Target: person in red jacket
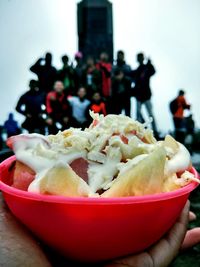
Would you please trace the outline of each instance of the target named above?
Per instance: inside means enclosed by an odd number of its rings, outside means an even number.
[[[185,120],[184,115],[184,110],[186,109],[190,109],[190,105],[186,102],[185,96],[185,92],[183,90],[179,90],[178,95],[176,99],[177,103],[177,109],[173,115],[173,119],[175,131],[175,138],[182,143],[184,143],[185,136],[186,130]]]
[[[94,92],[94,94],[93,94],[91,99],[91,103],[88,107],[86,114],[87,115],[88,125],[92,123],[92,119],[90,115],[90,111],[94,111],[92,112],[102,114],[105,116],[108,114],[106,109],[106,105],[102,98],[101,94],[98,92]]]
[[[107,115],[105,102],[103,101],[99,92],[95,92],[92,97],[92,102],[89,108],[91,108],[89,109],[96,113],[103,114],[105,116]]]
[[[102,52],[100,55],[100,61],[96,64],[96,68],[101,72],[102,78],[102,96],[106,98],[108,98],[110,96],[111,92],[111,78],[112,64],[108,62],[108,58],[109,58],[108,54],[106,52]]]
[[[46,122],[48,126],[49,133],[52,134],[56,134],[60,128],[62,130],[69,128],[71,125],[70,126],[71,121],[72,113],[70,104],[64,91],[64,85],[62,81],[56,81],[54,85],[54,90],[48,93],[46,99],[46,109],[48,117],[47,116]]]

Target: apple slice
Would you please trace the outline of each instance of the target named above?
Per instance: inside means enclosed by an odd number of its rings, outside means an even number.
[[[34,180],[35,176],[35,172],[30,168],[24,164],[19,161],[16,161],[15,168],[14,172],[13,181],[12,187],[26,191],[33,180]]]
[[[164,169],[166,158],[166,153],[164,148],[160,147],[151,153],[146,157],[139,162],[138,164],[131,167],[122,169],[110,188],[101,195],[103,197],[116,197],[133,196],[137,196],[158,193],[162,192],[164,180]],[[130,167],[130,161],[129,164]]]
[[[70,166],[63,163],[58,163],[51,168],[38,174],[35,179],[30,185],[28,189],[29,192],[34,192],[44,194],[67,196],[73,197],[74,196],[78,197],[79,196],[89,196],[91,192],[90,193],[90,188],[86,182],[74,172]]]

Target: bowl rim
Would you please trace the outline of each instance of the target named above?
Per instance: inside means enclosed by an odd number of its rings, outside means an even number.
[[[138,196],[116,197],[109,198],[89,197],[71,197],[52,195],[44,195],[36,193],[29,192],[14,188],[6,184],[2,181],[0,177],[0,189],[4,195],[5,193],[22,198],[27,199],[43,202],[63,203],[70,204],[74,204],[97,205],[122,204],[143,203],[147,203],[167,200],[169,199],[176,198],[180,196],[188,194],[192,191],[198,186],[198,182],[192,182],[185,186],[179,189],[169,192],[160,193],[149,195]],[[0,175],[1,177],[1,168],[6,168],[17,158],[14,156],[12,156],[0,163]],[[200,178],[198,173],[193,166],[191,170],[195,177]]]

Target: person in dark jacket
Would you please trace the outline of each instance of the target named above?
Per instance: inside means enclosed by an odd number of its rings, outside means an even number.
[[[130,65],[127,64],[125,60],[125,55],[124,51],[120,50],[117,53],[117,58],[115,62],[114,63],[112,72],[113,72],[114,75],[115,70],[118,69],[122,70],[125,76],[130,78],[131,76],[131,69]]]
[[[36,63],[32,66],[31,66],[30,70],[38,76],[40,90],[46,93],[47,93],[53,89],[53,85],[55,81],[57,76],[57,72],[55,68],[55,67],[52,66],[52,57],[51,53],[46,53],[45,58],[39,58]]]
[[[57,79],[63,82],[66,94],[71,94],[73,93],[75,84],[74,83],[74,71],[72,67],[69,63],[69,57],[66,55],[65,55],[61,58],[63,66],[62,67],[57,73]]]
[[[147,111],[149,116],[153,119],[152,123],[152,127],[155,133],[157,133],[157,128],[155,120],[153,113],[153,110],[151,100],[152,92],[151,94],[150,83],[150,79],[155,73],[155,69],[150,60],[149,58],[146,64],[144,62],[144,55],[143,53],[139,53],[138,55],[137,53],[137,60],[139,64],[138,68],[135,70],[133,70],[131,75],[134,83],[135,83],[135,86],[133,90],[135,98],[136,98],[136,117],[139,122],[144,122],[144,121],[141,110],[143,105],[144,105]]]
[[[124,110],[126,115],[129,116],[130,116],[130,111],[131,105],[130,101],[131,93],[131,80],[127,77],[126,77],[121,69],[116,69],[114,73],[114,76],[112,80],[112,89],[110,103],[111,109],[111,113],[117,114],[121,114],[122,110]]]
[[[93,93],[98,91],[98,92],[102,93],[102,77],[101,73],[96,67],[94,58],[92,56],[88,56],[86,61],[86,65],[83,71],[82,80],[82,86],[86,88],[89,100],[92,97]]]
[[[39,84],[38,81],[34,80],[30,80],[29,86],[30,90],[28,91],[20,97],[17,104],[16,109],[18,112],[26,117],[24,122],[22,123],[22,127],[27,130],[28,130],[29,133],[37,132],[38,133],[44,134],[45,128],[45,123],[43,117],[45,108],[44,104],[45,100],[44,93],[40,92],[39,88]]]
[[[79,51],[75,53],[74,59],[75,61],[73,71],[74,69],[74,85],[75,89],[79,88],[81,86],[83,71],[83,54]]]
[[[7,136],[8,137],[19,134],[21,132],[17,122],[14,118],[14,117],[13,113],[9,113],[8,119],[6,120],[4,124],[4,128],[6,132]]]

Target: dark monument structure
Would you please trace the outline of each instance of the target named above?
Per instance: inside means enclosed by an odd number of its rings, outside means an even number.
[[[84,57],[88,55],[91,55],[98,59],[100,52],[108,52],[110,61],[114,60],[113,59],[113,33],[112,10],[112,4],[107,0],[82,0],[78,5],[77,11],[78,23],[78,45],[79,49],[83,54]]]

